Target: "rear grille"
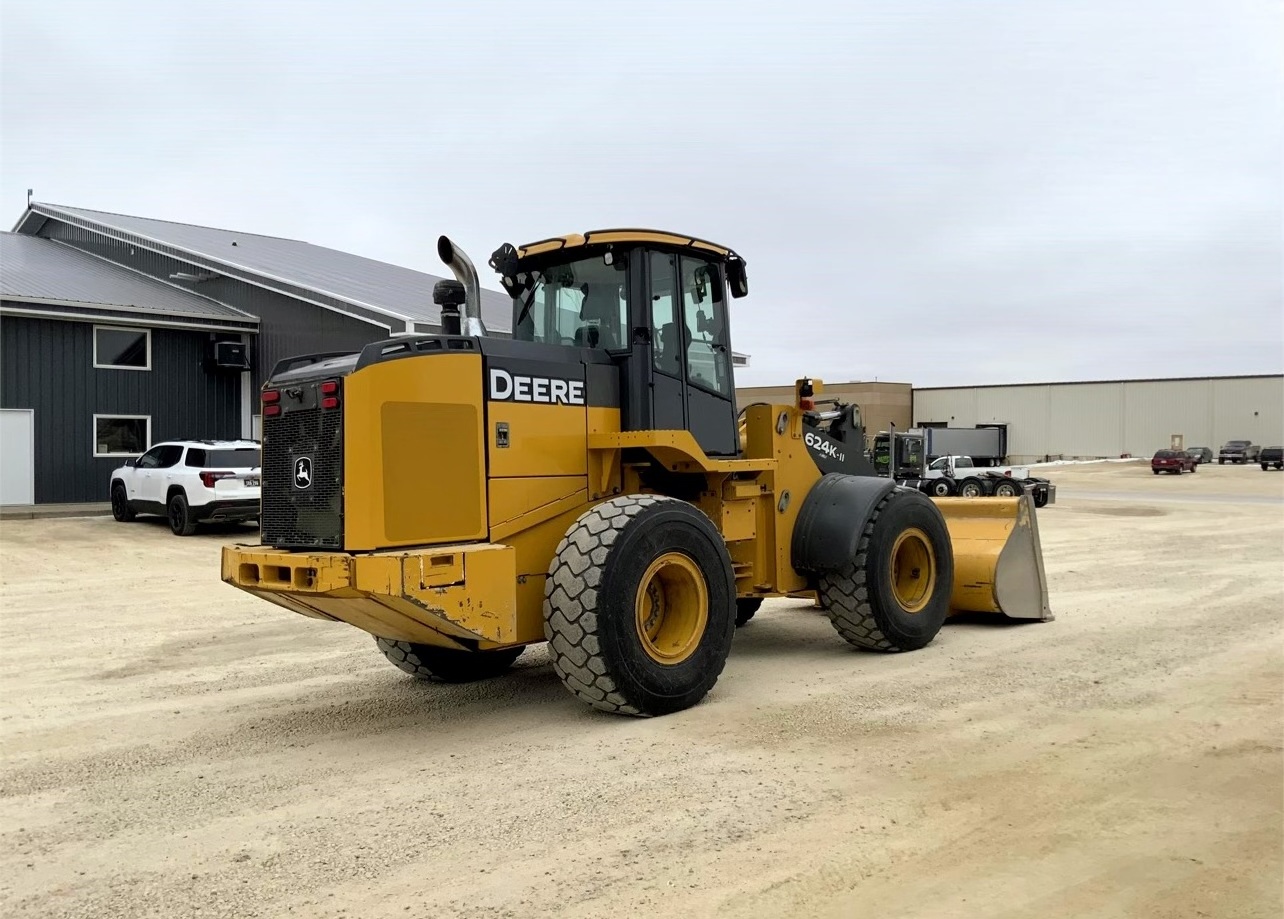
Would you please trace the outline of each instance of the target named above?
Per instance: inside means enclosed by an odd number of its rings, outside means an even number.
[[[343,451],[341,421],[343,411],[305,408],[263,418],[263,474],[261,490],[261,530],[263,544],[277,548],[341,548],[343,544]],[[299,461],[306,459],[311,481],[305,488],[295,484]]]

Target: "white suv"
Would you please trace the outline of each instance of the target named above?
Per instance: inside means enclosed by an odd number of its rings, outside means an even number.
[[[260,512],[260,482],[261,450],[258,441],[238,440],[163,441],[111,473],[110,493],[113,516],[119,522],[132,521],[139,513],[165,515],[173,532],[181,536],[192,535],[199,523],[258,520]]]

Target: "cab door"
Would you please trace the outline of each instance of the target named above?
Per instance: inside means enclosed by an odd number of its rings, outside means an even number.
[[[719,264],[693,255],[652,251],[649,256],[650,311],[653,356],[652,417],[656,429],[688,429],[708,455],[735,456],[739,450],[729,336],[726,289]]]

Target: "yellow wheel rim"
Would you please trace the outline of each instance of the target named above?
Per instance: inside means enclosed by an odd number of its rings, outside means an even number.
[[[890,562],[890,578],[893,592],[898,603],[908,613],[918,613],[926,606],[932,596],[936,578],[936,562],[933,548],[925,532],[917,528],[910,528],[900,533],[893,546]]]
[[[635,603],[637,632],[642,646],[647,655],[656,662],[669,665],[681,663],[690,657],[698,645],[707,626],[709,606],[708,592],[703,573],[693,560],[679,552],[670,552],[659,557],[648,567],[639,584]]]

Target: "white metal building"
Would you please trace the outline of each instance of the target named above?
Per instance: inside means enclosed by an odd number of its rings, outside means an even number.
[[[1140,457],[1171,445],[1173,436],[1181,436],[1185,447],[1206,446],[1215,451],[1229,439],[1250,439],[1261,446],[1284,444],[1284,375],[1268,375],[1003,385],[948,388],[914,388],[912,413],[916,425],[941,423],[956,427],[995,422],[1008,424],[1008,449],[1010,462],[1032,462],[1048,459],[1110,458],[1127,454]]]

